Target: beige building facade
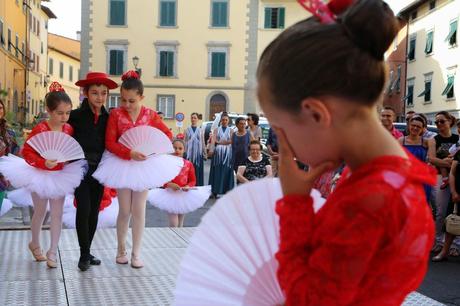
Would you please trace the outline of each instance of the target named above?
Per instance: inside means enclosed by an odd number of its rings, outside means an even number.
[[[50,82],[56,81],[60,83],[71,98],[74,108],[79,106],[80,101],[80,88],[74,84],[78,79],[80,68],[80,41],[54,34],[48,33],[48,73]]]
[[[460,49],[458,45],[458,27],[460,12],[460,1],[442,0],[430,1],[414,1],[400,13],[408,20],[406,93],[404,100],[406,104],[406,111],[412,110],[418,113],[425,113],[432,122],[436,113],[440,111],[448,111],[458,118],[460,117],[460,101],[456,98],[460,93],[460,83],[458,73],[460,58]]]
[[[56,17],[50,9],[37,0],[38,1],[30,1],[30,9],[28,13],[29,43],[28,57],[32,60],[29,71],[26,94],[26,103],[27,107],[26,112],[26,122],[30,122],[42,111],[44,111],[44,98],[48,90],[49,81],[49,77],[47,73],[48,45],[48,20]]]
[[[203,115],[203,120],[210,120],[214,114],[223,110],[240,113],[251,111],[258,111],[257,100],[255,93],[255,76],[258,58],[267,44],[287,26],[307,16],[306,12],[293,0],[288,1],[228,0],[198,0],[194,1],[180,0],[82,0],[81,77],[89,71],[105,71],[119,84],[122,72],[131,69],[140,69],[145,88],[144,104],[165,114],[165,121],[172,128],[176,126],[174,115],[179,112],[185,113],[184,128],[190,124],[189,118],[192,111]],[[108,107],[117,107],[119,103],[119,90],[111,91]]]
[[[25,102],[25,94],[28,58],[26,56],[27,29],[26,25],[27,21],[27,6],[22,4],[22,1],[10,0],[2,0],[0,3],[0,97],[6,105],[8,119],[15,121],[22,121],[24,116]]]

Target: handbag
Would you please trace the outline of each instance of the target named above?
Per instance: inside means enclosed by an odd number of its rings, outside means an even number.
[[[458,236],[460,235],[460,217],[458,214],[457,216],[458,203],[455,203],[453,213],[446,217],[445,222],[446,220],[446,232],[453,235]]]

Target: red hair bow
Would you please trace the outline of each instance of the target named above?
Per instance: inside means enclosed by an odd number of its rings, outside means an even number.
[[[49,87],[49,92],[65,92],[65,91],[61,84],[57,82],[52,82]]]
[[[354,0],[332,0],[326,5],[323,1],[319,0],[297,0],[301,6],[318,18],[320,19],[321,23],[328,24],[335,22],[336,16],[342,13],[351,6]]]
[[[134,70],[130,70],[126,72],[122,75],[122,81],[124,81],[131,78],[137,79],[141,79],[140,78],[139,74],[135,71]]]

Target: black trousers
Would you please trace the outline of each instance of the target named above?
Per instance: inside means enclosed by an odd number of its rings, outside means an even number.
[[[76,229],[80,247],[81,257],[89,260],[90,248],[97,226],[100,204],[103,196],[104,186],[100,184],[97,180],[92,177],[92,175],[97,168],[90,166],[88,171],[81,183],[80,186],[75,189],[75,197],[77,205],[76,214]]]

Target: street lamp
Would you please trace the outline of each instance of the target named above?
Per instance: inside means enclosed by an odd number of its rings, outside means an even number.
[[[46,88],[50,82],[50,75],[46,75],[44,78],[44,87]]]
[[[135,70],[139,75],[139,77],[140,77],[142,73],[142,69],[140,68],[138,68],[139,61],[139,57],[135,56],[132,59]]]

